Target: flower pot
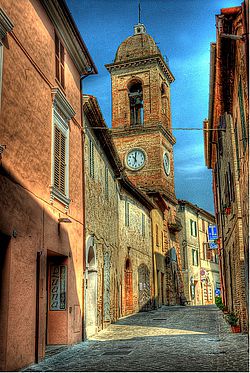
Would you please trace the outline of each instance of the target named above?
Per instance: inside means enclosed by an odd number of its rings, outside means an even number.
[[[240,325],[231,325],[231,329],[233,333],[240,333],[241,332],[240,327]]]

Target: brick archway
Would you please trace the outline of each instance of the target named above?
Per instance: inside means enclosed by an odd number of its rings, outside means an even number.
[[[124,273],[125,293],[124,311],[125,315],[129,314],[133,312],[133,282],[132,269],[131,260],[128,258],[126,258],[125,263]]]

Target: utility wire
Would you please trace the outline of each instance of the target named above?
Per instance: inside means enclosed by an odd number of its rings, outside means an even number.
[[[196,128],[183,128],[179,127],[181,128],[172,128],[169,130],[174,130],[174,131],[178,130],[185,131],[187,130],[192,131],[197,131],[195,130],[202,131],[225,131],[225,129],[219,128],[210,129]],[[106,130],[119,132],[120,131],[124,131],[124,128],[120,129],[115,128],[103,127],[94,127],[88,126],[90,127],[85,126],[84,128],[89,129],[93,129]],[[143,130],[145,128],[139,128]]]

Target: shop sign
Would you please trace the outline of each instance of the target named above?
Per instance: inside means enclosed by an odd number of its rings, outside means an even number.
[[[64,265],[51,265],[50,268],[50,310],[54,311],[59,310],[65,310],[66,308],[66,287],[67,267]]]

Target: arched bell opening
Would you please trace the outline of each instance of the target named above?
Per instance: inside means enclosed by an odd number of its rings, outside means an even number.
[[[137,125],[143,125],[144,119],[143,95],[143,93],[142,82],[138,80],[133,80],[128,86],[128,91],[130,110],[130,123],[132,126]]]

